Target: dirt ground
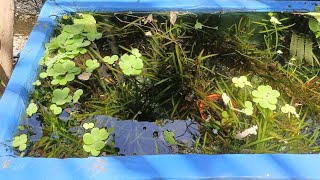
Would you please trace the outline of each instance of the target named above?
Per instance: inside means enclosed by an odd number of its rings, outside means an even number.
[[[41,9],[42,4],[42,0],[15,0],[15,19],[14,28],[13,57],[17,57],[20,52],[21,52],[34,25],[38,15]]]

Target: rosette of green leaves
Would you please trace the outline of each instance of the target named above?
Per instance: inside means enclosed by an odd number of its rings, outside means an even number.
[[[17,148],[21,151],[24,151],[26,149],[27,145],[26,146],[27,140],[27,136],[26,134],[22,134],[19,136],[15,136],[12,143],[12,146]]]
[[[139,57],[141,57],[141,54],[140,54],[138,49],[132,49],[132,55],[125,54],[121,56],[119,64],[119,66],[122,70],[122,72],[126,75],[137,75],[141,74],[143,67],[143,60]]]
[[[58,84],[63,85],[68,84],[66,83],[74,80],[76,75],[80,74],[81,70],[77,67],[76,67],[74,62],[70,60],[64,60],[64,61],[57,63],[53,64],[50,68],[48,67],[47,71],[40,74],[40,78],[45,78],[48,76],[52,77],[53,78],[51,82],[51,84],[56,85]]]
[[[93,128],[90,133],[85,133],[83,136],[83,143],[84,141],[83,149],[87,152],[91,153],[94,156],[98,156],[105,145],[105,139],[106,141],[109,137],[110,133],[104,128],[101,129],[97,128]]]
[[[28,106],[26,110],[26,112],[28,116],[32,116],[33,114],[37,112],[38,108],[38,107],[35,103],[31,102]]]
[[[257,89],[257,90],[252,91],[253,99],[254,102],[258,104],[263,108],[273,110],[277,109],[276,108],[277,99],[280,95],[280,94],[277,90],[273,90],[271,86],[267,85],[260,85]]]
[[[69,102],[71,102],[72,98],[72,97],[73,96],[69,95],[70,89],[66,87],[67,88],[61,89],[56,89],[53,91],[53,95],[52,102],[58,105],[63,105]]]

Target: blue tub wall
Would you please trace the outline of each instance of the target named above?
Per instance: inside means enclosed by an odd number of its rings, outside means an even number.
[[[82,179],[111,180],[117,180],[121,179],[130,180],[160,179],[181,180],[196,180],[200,179],[205,180],[221,179],[230,180],[245,180],[252,179],[279,180],[294,179],[299,180],[316,179],[320,179],[320,175],[318,168],[320,161],[319,155],[285,155],[281,154],[273,155],[236,155],[157,155],[135,156],[126,156],[92,157],[79,159],[77,158],[61,159],[49,158],[20,158],[4,157],[0,158],[0,162],[2,169],[0,166],[0,179],[18,179],[29,179],[36,180],[40,179],[51,180],[78,180]]]
[[[28,97],[33,88],[31,83],[36,79],[38,72],[38,63],[44,53],[44,44],[48,42],[56,24],[55,20],[65,13],[84,11],[99,12],[140,11],[167,11],[174,10],[181,11],[218,13],[223,12],[247,12],[251,11],[260,12],[280,12],[284,11],[293,12],[297,11],[302,12],[313,11],[315,3],[320,5],[320,1],[279,1],[271,0],[267,1],[257,0],[48,0],[43,7],[36,24],[21,55],[20,59],[15,68],[5,92],[0,101],[0,166],[0,179],[37,179],[162,179],[278,179],[320,179],[320,174],[316,168],[320,165],[320,155],[284,155],[280,154],[274,155],[267,154],[262,155],[169,155],[116,157],[116,156],[93,158],[94,157],[79,159],[75,158],[63,159],[37,158],[15,158],[9,147],[19,122],[28,104]]]

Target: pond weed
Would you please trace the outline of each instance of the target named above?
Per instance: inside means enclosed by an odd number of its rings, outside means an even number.
[[[78,13],[64,16],[54,35],[46,46],[46,52],[40,63],[39,79],[34,82],[35,90],[31,96],[32,102],[27,110],[29,116],[39,115],[43,134],[38,142],[28,142],[26,155],[48,157],[80,157],[117,154],[109,127],[95,127],[95,123],[87,120],[97,115],[110,116],[125,120],[130,119],[156,122],[163,119],[194,120],[198,122],[200,135],[194,139],[194,146],[188,150],[175,140],[175,132],[163,131],[164,137],[169,145],[178,145],[182,152],[207,153],[310,153],[319,152],[318,141],[319,128],[312,127],[312,123],[307,123],[309,118],[317,121],[320,116],[319,68],[315,59],[314,63],[295,63],[290,52],[290,44],[297,27],[292,19],[295,15],[278,13],[247,15],[242,13],[221,15],[215,14],[191,14],[178,12],[137,14],[128,13],[98,14]],[[312,46],[313,55],[318,57],[319,51]],[[311,32],[317,33],[315,26],[311,24]],[[233,19],[233,22],[224,22],[222,18]],[[76,129],[77,133],[69,130]]]

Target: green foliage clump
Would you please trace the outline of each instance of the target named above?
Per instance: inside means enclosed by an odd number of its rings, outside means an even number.
[[[111,65],[115,63],[119,58],[117,55],[112,55],[114,56],[109,57],[111,56],[105,56],[103,59],[104,62],[110,64]]]
[[[164,131],[163,132],[164,138],[168,144],[169,143],[171,145],[176,144],[175,136],[174,132],[170,131],[166,131],[168,130]]]
[[[19,151],[24,151],[26,149],[27,145],[26,146],[27,141],[27,137],[28,138],[26,134],[22,134],[18,136],[15,136],[12,143],[12,146],[19,149]]]
[[[86,60],[85,64],[86,64],[87,67],[85,71],[88,73],[91,73],[100,66],[100,63],[95,59],[91,60],[90,58],[90,60]]]
[[[252,91],[253,99],[254,102],[258,104],[263,108],[267,109],[267,108],[271,110],[275,110],[276,108],[276,104],[278,100],[277,99],[280,95],[279,91],[275,90],[273,90],[271,86],[267,85],[268,86],[262,85],[258,87],[257,90]]]
[[[59,89],[55,89],[53,92],[52,102],[58,105],[63,105],[69,102],[71,102],[72,98],[73,97],[69,95],[70,89],[66,87],[67,88]]]
[[[38,108],[38,106],[34,103],[30,103],[27,108],[26,111],[26,112],[28,116],[32,116],[33,114],[37,112]]]
[[[110,132],[109,132],[104,128],[101,129],[97,128],[93,128],[90,133],[85,133],[83,136],[83,143],[84,141],[83,149],[87,152],[91,153],[91,155],[96,156],[97,156],[100,154],[101,148],[102,150],[105,146],[105,140],[107,140],[109,138]]]
[[[52,112],[56,115],[61,113],[62,112],[62,108],[56,105],[57,104],[53,104],[50,106],[50,110],[52,110]]]
[[[141,54],[140,54],[138,49],[132,49],[131,53],[133,54],[131,55],[125,54],[121,56],[120,60],[119,65],[125,75],[138,75],[142,73],[143,65],[143,61],[141,58]]]

